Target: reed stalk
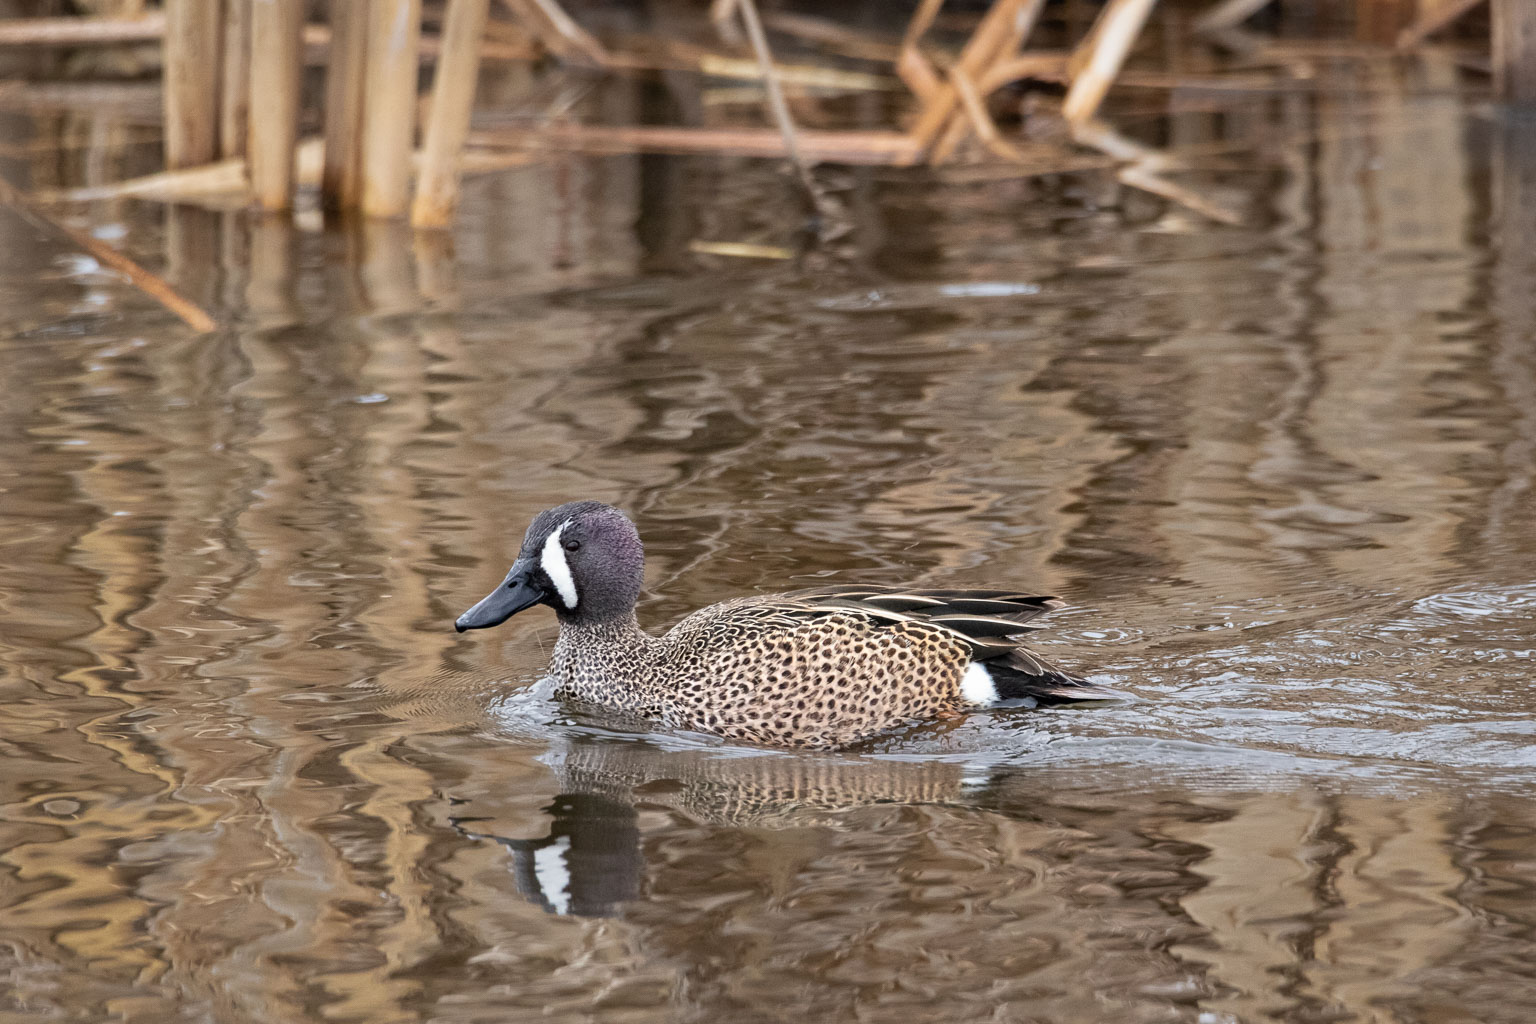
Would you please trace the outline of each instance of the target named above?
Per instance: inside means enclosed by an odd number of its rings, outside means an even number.
[[[1085,125],[1093,119],[1157,0],[1111,0],[1100,14],[1096,25],[1087,42],[1081,67],[1074,75],[1063,105],[1063,116],[1074,127]]]
[[[420,0],[370,0],[366,7],[367,27],[365,87],[361,145],[362,159],[361,208],[367,216],[396,217],[406,214],[409,203],[410,162],[415,130],[421,8]]]
[[[1495,95],[1504,102],[1519,104],[1536,104],[1536,4],[1529,0],[1492,0],[1492,48]]]
[[[251,106],[248,150],[252,188],[257,205],[267,210],[285,210],[291,207],[295,180],[294,168],[298,126],[304,4],[301,0],[266,0],[253,4],[251,19],[252,60],[251,69],[251,96],[258,98]]]
[[[165,163],[169,169],[208,163],[216,155],[218,142],[219,84],[219,58],[222,22],[220,4],[206,0],[167,0],[165,10],[163,107],[165,123]]]
[[[449,0],[443,31],[443,52],[437,64],[411,222],[418,227],[444,227],[450,224],[458,201],[460,178],[459,160],[468,134],[479,69],[479,51],[488,14],[489,0]]]
[[[219,124],[219,155],[224,158],[244,157],[249,139],[251,67],[251,19],[253,0],[223,0],[222,55]]]
[[[333,0],[330,6],[331,31],[330,46],[326,68],[324,126],[324,166],[321,179],[322,202],[329,210],[356,210],[361,206],[363,173],[362,136],[364,122],[368,32],[367,0]]]

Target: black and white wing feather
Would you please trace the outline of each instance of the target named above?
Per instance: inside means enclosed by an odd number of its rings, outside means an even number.
[[[1030,621],[1059,605],[1054,597],[999,590],[953,590],[901,589],[877,585],[852,584],[795,591],[781,596],[808,615],[839,610],[856,610],[884,622],[919,622],[942,628],[960,638],[970,647],[973,660],[987,668],[1002,698],[1034,698],[1044,703],[1125,699],[1126,694],[1094,685],[1061,670],[1024,645],[1025,636],[1044,627]]]

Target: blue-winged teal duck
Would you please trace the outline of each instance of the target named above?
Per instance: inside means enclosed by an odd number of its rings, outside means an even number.
[[[736,599],[700,609],[657,638],[639,628],[634,609],[642,588],[643,550],[636,528],[619,510],[596,501],[580,501],[544,511],[529,526],[516,561],[500,586],[456,620],[458,631],[494,626],[540,602],[553,607],[561,625],[550,669],[560,695],[659,719],[669,726],[770,745],[827,748],[846,746],[903,723],[1008,701],[1055,703],[1120,697],[1055,668],[1021,643],[1032,619],[1055,605],[1052,598],[993,590],[933,590],[848,584]]]

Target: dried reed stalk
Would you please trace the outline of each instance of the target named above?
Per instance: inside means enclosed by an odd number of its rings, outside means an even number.
[[[1201,32],[1218,32],[1236,27],[1268,4],[1272,0],[1222,0],[1195,21],[1194,26],[1195,30]]]
[[[743,40],[736,21],[740,0],[712,0],[709,7],[709,19],[720,39],[730,45],[739,45]]]
[[[846,91],[895,91],[900,89],[899,81],[883,76],[836,68],[807,65],[790,65],[774,62],[771,69],[782,85],[806,88]],[[758,59],[746,60],[705,52],[684,66],[689,70],[696,70],[704,75],[753,81],[762,81],[764,77],[763,65]]]
[[[819,207],[818,191],[798,144],[796,128],[789,110],[754,0],[736,0],[736,4],[762,73],[769,109],[783,139],[784,149],[813,208]]]
[[[166,18],[162,12],[154,11],[131,17],[73,17],[0,19],[0,46],[46,46],[75,47],[97,45],[107,46],[161,41],[165,35]],[[496,28],[498,38],[486,40],[482,47],[482,60],[527,61],[540,55],[527,39],[515,34],[515,25]],[[303,36],[306,47],[320,50],[330,44],[332,32],[322,24],[305,25]],[[247,19],[253,0],[225,0],[225,31],[229,31],[231,15]],[[434,58],[440,53],[440,41],[436,36],[421,37],[420,52],[424,58]],[[332,0],[327,7],[348,3],[367,4],[371,0]],[[226,76],[228,61],[228,44],[226,40]],[[196,0],[201,5],[213,0]]]
[[[782,260],[794,259],[795,251],[785,247],[755,243],[705,240],[696,239],[689,243],[689,250],[694,253],[742,258]]]
[[[197,332],[210,332],[219,326],[208,313],[176,291],[170,284],[105,243],[83,232],[55,220],[38,210],[8,182],[0,178],[0,201],[9,206],[36,228],[65,238],[101,263],[124,275],[129,282],[180,318]]]
[[[1161,177],[1162,172],[1182,169],[1186,162],[1177,155],[1151,148],[1119,134],[1101,121],[1093,120],[1084,124],[1074,132],[1075,139],[1082,144],[1092,147],[1124,164],[1117,171],[1118,180],[1125,184],[1176,202],[1216,222],[1233,225],[1241,224],[1244,220],[1242,213],[1193,189]]]
[[[163,103],[165,127],[165,162],[168,167],[175,168],[208,163],[218,150],[219,62],[222,21],[219,5],[201,0],[167,0],[165,12]]]
[[[956,68],[950,75],[950,79],[961,101],[961,105],[978,137],[989,150],[1003,159],[1018,162],[1024,162],[1023,155],[1003,138],[996,124],[986,110],[985,102],[970,79]]]
[[[1067,68],[1068,57],[1065,53],[1036,52],[1021,54],[995,64],[977,83],[977,90],[985,96],[1010,83],[1027,78],[1064,82],[1069,80]]]
[[[1430,36],[1444,29],[1485,0],[1420,0],[1419,12],[1413,23],[1402,30],[1396,41],[1396,47],[1401,51],[1414,49]]]
[[[894,64],[901,55],[901,45],[872,38],[863,32],[845,27],[833,21],[815,16],[778,11],[763,15],[768,28],[819,46],[828,52],[859,59]]]
[[[1242,214],[1207,198],[1194,190],[1164,178],[1153,172],[1135,165],[1120,168],[1117,176],[1122,183],[1176,202],[1216,222],[1236,226],[1243,222]]]
[[[443,32],[443,56],[437,66],[411,218],[416,227],[444,227],[451,223],[459,192],[459,158],[468,134],[479,68],[479,48],[488,14],[489,0],[449,0]]]
[[[250,88],[251,84],[251,26],[252,0],[224,0],[221,79],[219,103],[219,155],[224,158],[245,156],[249,139]]]
[[[126,43],[159,41],[166,34],[166,14],[155,12],[132,17],[85,17],[25,18],[0,20],[0,46],[64,46],[107,45]],[[200,5],[207,0],[193,0]]]
[[[901,50],[915,49],[923,37],[931,27],[945,0],[921,0],[908,23],[901,44]]]
[[[285,210],[291,206],[294,184],[294,166],[298,124],[304,4],[301,0],[266,0],[253,5],[251,27],[252,52],[251,95],[260,99],[251,108],[248,152],[252,187],[257,203],[266,210]]]
[[[502,0],[503,4],[533,36],[551,52],[563,58],[601,68],[610,66],[610,55],[600,43],[568,15],[556,0]]]
[[[1015,55],[1035,25],[1044,7],[1044,0],[1028,0],[1014,13],[1004,35],[996,44],[993,55],[973,76],[957,66],[951,70],[950,76],[959,96],[962,88],[955,76],[966,77],[974,92],[976,80],[987,78],[992,70]],[[967,135],[971,124],[979,124],[973,114],[969,117],[953,117],[930,155],[930,161],[936,164],[947,162]],[[983,119],[993,130],[992,142],[983,141],[995,152],[1002,153],[996,146],[1001,140],[990,117]],[[991,90],[979,91],[975,99],[984,107],[984,98]]]
[[[360,207],[362,194],[362,134],[365,104],[364,88],[367,69],[368,26],[366,0],[333,0],[330,8],[331,40],[326,69],[324,124],[324,164],[320,184],[323,205],[332,210],[355,210]]]
[[[618,37],[616,44],[624,48],[609,54],[609,69],[625,71],[684,71],[751,81],[762,81],[762,69],[757,59],[728,56],[705,47],[673,39],[640,34],[629,34]],[[820,65],[783,63],[776,61],[773,66],[783,85],[819,89],[855,91],[897,91],[900,87],[899,81],[887,76]]]
[[[1075,73],[1063,104],[1063,116],[1074,127],[1087,123],[1096,113],[1157,0],[1110,0],[1098,17],[1095,30],[1084,44],[1087,48],[1081,70]]]
[[[534,150],[549,149],[599,153],[652,152],[730,154],[750,157],[779,158],[786,156],[782,134],[777,129],[697,128],[661,126],[612,126],[551,123],[535,129],[495,129],[471,132],[471,144]],[[849,131],[815,131],[800,129],[796,136],[802,154],[811,161],[866,165],[903,165],[912,163],[918,151],[907,133],[869,130]]]
[[[242,203],[250,198],[244,160],[230,159],[195,168],[161,172],[110,184],[69,189],[43,194],[44,200],[89,201],[133,197],[165,201],[209,202],[215,205],[229,205],[224,200]],[[464,174],[493,172],[526,165],[538,159],[534,153],[467,150],[460,155],[459,169]],[[303,187],[318,186],[322,181],[325,143],[319,138],[302,140],[296,149],[296,182]],[[412,166],[419,166],[422,157],[419,152],[412,157]]]
[[[418,46],[421,15],[420,0],[372,0],[367,4],[368,30],[362,140],[362,211],[369,216],[394,217],[406,214],[409,200],[409,173],[415,123]]]
[[[1525,104],[1536,103],[1536,4],[1529,0],[1491,0],[1492,32],[1493,83],[1495,96],[1505,102]]]
[[[1007,43],[1015,37],[1018,25],[1027,7],[1038,7],[1041,0],[995,0],[964,47],[955,66],[960,72],[973,80],[983,73],[998,59]],[[923,103],[911,133],[921,149],[926,150],[933,145],[960,101],[954,85],[940,82],[930,93]],[[914,17],[925,15],[930,19],[937,13],[938,4],[933,4],[931,10],[925,3]]]

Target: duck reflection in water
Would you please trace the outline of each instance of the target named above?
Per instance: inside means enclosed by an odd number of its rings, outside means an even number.
[[[761,837],[775,833],[838,832],[862,827],[848,812],[879,805],[949,807],[966,814],[986,790],[989,777],[943,761],[905,762],[835,754],[796,754],[713,749],[665,750],[645,742],[581,738],[545,760],[553,766],[561,792],[541,810],[548,817],[547,834],[538,838],[516,837],[529,831],[528,810],[494,791],[452,798],[451,824],[466,839],[497,842],[511,854],[510,870],[518,893],[551,913],[585,917],[616,916],[626,902],[638,899],[645,888],[647,865],[643,819],[673,842],[684,836],[710,847],[731,829]],[[665,870],[666,858],[653,858],[652,870]],[[706,833],[693,837],[695,827],[705,827]]]
[[[640,896],[644,862],[635,806],[618,799],[592,793],[568,793],[559,795],[547,809],[553,822],[549,836],[538,840],[513,839],[475,831],[475,819],[452,817],[453,824],[466,838],[495,841],[511,853],[513,877],[518,892],[550,913],[583,917],[612,917],[619,905]]]

